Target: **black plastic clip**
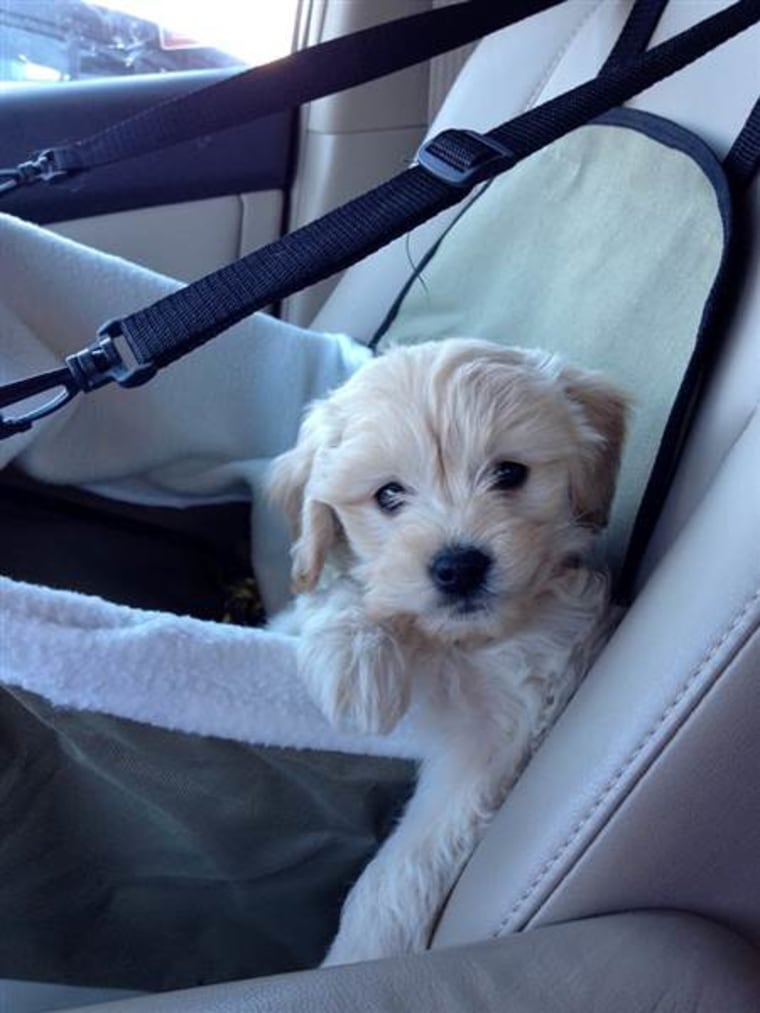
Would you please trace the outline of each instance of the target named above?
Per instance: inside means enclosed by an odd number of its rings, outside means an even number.
[[[6,418],[0,410],[0,440],[28,430],[34,422],[59,410],[71,401],[77,394],[94,390],[114,381],[123,387],[134,387],[146,382],[156,373],[157,367],[152,363],[143,364],[137,363],[127,364],[115,341],[123,334],[119,320],[108,322],[99,329],[99,340],[81,351],[68,356],[63,367],[0,386],[0,409],[23,402],[37,395],[51,391],[59,391],[56,395],[41,405],[12,418]]]
[[[156,374],[158,368],[152,363],[127,363],[115,340],[124,336],[120,320],[110,320],[98,329],[99,340],[85,349],[66,358],[66,362],[80,390],[89,392],[113,381],[126,388],[136,387],[146,382]]]
[[[55,162],[55,153],[51,150],[38,153],[31,158],[12,168],[0,169],[0,188],[0,194],[10,191],[20,186],[40,182],[50,182],[67,175],[67,171],[56,167]]]
[[[450,129],[442,132],[424,144],[419,150],[416,157],[417,164],[442,181],[457,188],[470,189],[478,183],[508,169],[518,161],[518,157],[507,147],[488,135],[484,135],[468,130]]]

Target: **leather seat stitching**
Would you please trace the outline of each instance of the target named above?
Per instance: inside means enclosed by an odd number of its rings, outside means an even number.
[[[602,805],[623,779],[633,764],[651,741],[656,736],[708,665],[742,623],[755,604],[760,600],[760,588],[758,588],[735,615],[718,639],[713,643],[682,685],[679,691],[644,737],[602,788],[588,809],[574,826],[567,837],[559,846],[553,855],[539,869],[535,877],[502,918],[496,930],[492,932],[492,938],[497,938],[504,933],[511,918],[531,895],[566,852]]]
[[[534,88],[525,105],[526,110],[533,108],[538,101],[553,77],[576,38],[580,35],[588,22],[592,20],[601,8],[603,0],[598,0],[595,6],[590,9],[580,20],[576,25],[565,41],[554,54],[549,64],[538,79]]]

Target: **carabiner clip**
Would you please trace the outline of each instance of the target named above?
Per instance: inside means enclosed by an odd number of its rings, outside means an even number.
[[[38,394],[61,388],[60,393],[40,406],[12,418],[7,418],[0,410],[0,439],[4,438],[29,430],[34,422],[58,410],[74,398],[80,389],[70,369],[66,366],[49,372],[10,383],[0,388],[0,409],[25,401]]]
[[[18,187],[21,181],[17,168],[5,168],[0,170],[0,194],[10,191]]]
[[[0,194],[10,191],[22,185],[38,182],[52,182],[68,174],[65,170],[56,168],[55,153],[52,149],[37,153],[28,160],[20,163],[16,167],[0,169],[0,180],[5,177],[5,181],[0,183]]]
[[[0,440],[29,429],[35,421],[51,414],[70,402],[79,392],[88,393],[114,381],[124,388],[136,387],[148,381],[158,371],[154,362],[125,361],[116,341],[124,337],[121,320],[112,320],[102,325],[98,332],[98,340],[80,351],[66,357],[66,365],[57,369],[0,386],[0,409],[22,402],[38,394],[61,387],[57,395],[40,406],[13,418],[5,418],[0,410]]]

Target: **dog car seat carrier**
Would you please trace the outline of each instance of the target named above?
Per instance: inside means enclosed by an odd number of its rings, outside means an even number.
[[[0,975],[156,990],[316,964],[333,931],[341,894],[389,828],[409,788],[416,751],[413,726],[373,740],[329,729],[298,687],[291,640],[270,633],[144,609],[37,585],[22,560],[2,583],[3,741],[9,757],[3,820],[9,828],[0,869]],[[719,347],[740,255],[733,210],[757,165],[755,115],[722,165],[702,140],[672,122],[628,110],[590,112],[581,101],[576,130],[554,125],[558,136],[482,187],[481,176],[514,160],[527,121],[489,134],[451,134],[424,146],[412,180],[432,187],[395,233],[475,189],[446,232],[421,261],[375,335],[377,347],[455,332],[549,349],[610,373],[635,396],[637,414],[606,550],[630,594],[634,569],[661,502],[704,377]],[[94,390],[31,428],[19,425],[0,446],[1,460],[38,482],[79,486],[110,500],[173,507],[253,499],[250,550],[266,608],[282,604],[287,584],[285,535],[260,495],[268,460],[292,443],[304,403],[345,379],[373,352],[348,337],[301,330],[262,315],[241,319],[273,295],[262,287],[221,308],[208,281],[174,303],[178,284],[6,218],[2,223],[0,298],[3,369],[10,382],[35,371],[54,373],[67,355],[65,391]],[[101,385],[97,361],[115,348],[114,334],[136,337],[129,383],[196,349],[136,391]],[[594,95],[645,87],[628,80],[648,39],[631,31],[594,82]],[[79,354],[80,341],[116,312],[124,315],[93,352]],[[170,325],[162,324],[157,356],[146,328],[169,306]],[[357,241],[366,253],[381,243],[369,224]],[[247,282],[268,263],[263,252],[242,272]],[[29,277],[45,278],[46,305],[29,286]],[[118,347],[107,379],[124,380]],[[751,25],[760,11],[747,3],[734,5]],[[277,286],[300,284],[289,263]],[[196,347],[233,322],[222,343]],[[325,272],[348,263],[341,246]],[[297,260],[293,237],[279,249]],[[383,188],[376,200],[391,200],[396,190]],[[204,417],[203,432],[187,420]]]

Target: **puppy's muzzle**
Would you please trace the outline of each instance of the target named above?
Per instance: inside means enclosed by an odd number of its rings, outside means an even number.
[[[433,585],[449,599],[472,599],[485,589],[485,584],[488,572],[492,564],[491,558],[479,549],[472,546],[452,545],[441,550],[431,561],[429,570]]]

